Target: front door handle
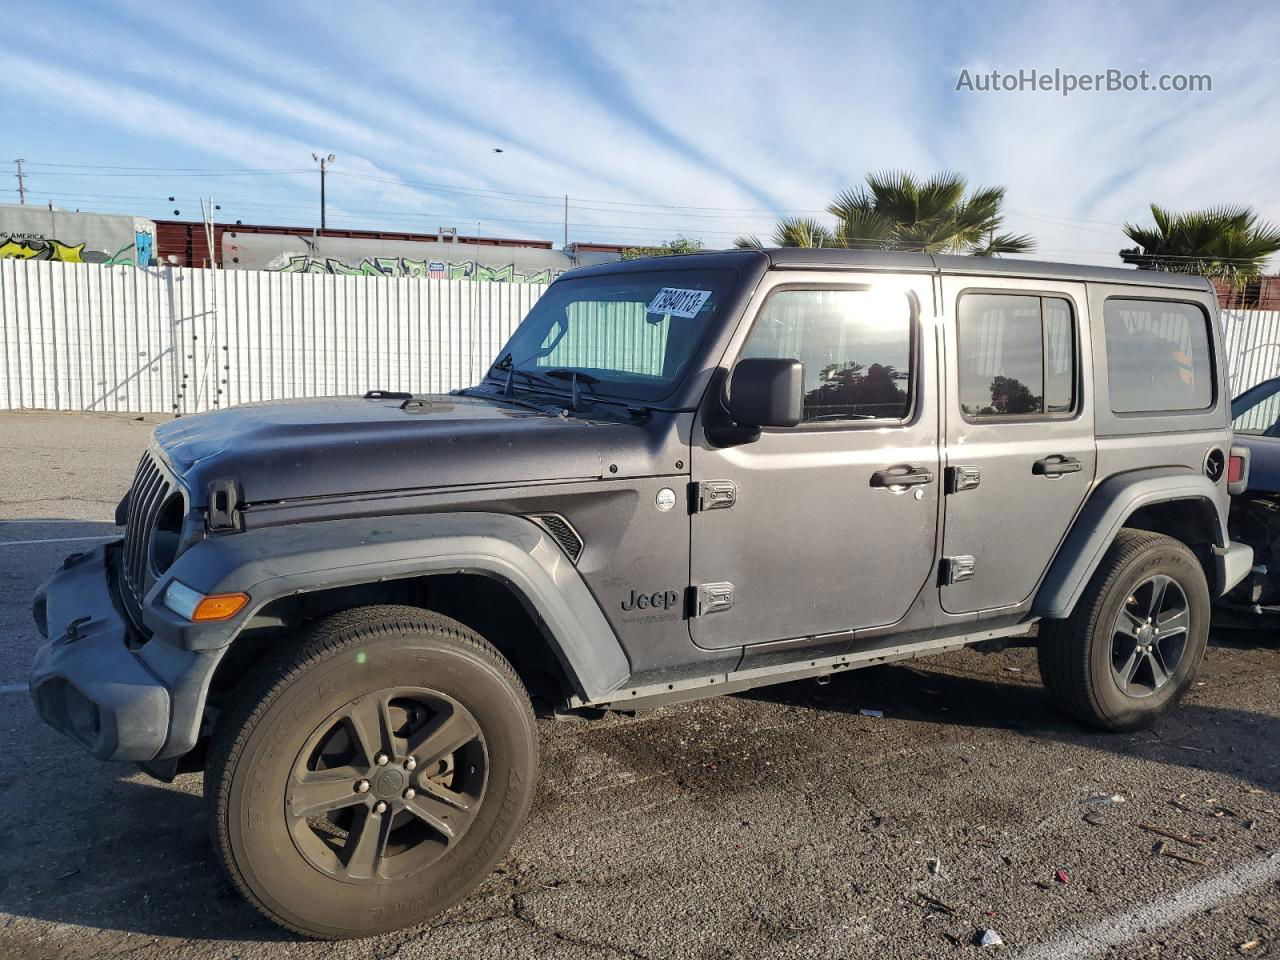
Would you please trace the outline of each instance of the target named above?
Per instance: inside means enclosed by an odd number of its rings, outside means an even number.
[[[871,476],[870,485],[876,488],[902,488],[927,484],[932,482],[934,478],[932,472],[926,468],[907,465],[900,465],[875,471]]]
[[[1082,468],[1081,462],[1076,458],[1060,455],[1054,455],[1035,462],[1033,466],[1033,474],[1039,476],[1055,477],[1071,473],[1079,472]]]

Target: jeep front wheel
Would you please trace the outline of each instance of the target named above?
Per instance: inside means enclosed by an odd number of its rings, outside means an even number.
[[[536,731],[528,697],[509,663],[486,641],[456,621],[416,608],[383,606],[346,611],[321,622],[302,646],[263,662],[225,715],[211,752],[205,785],[214,845],[235,886],[270,919],[305,936],[328,938],[365,936],[419,923],[456,902],[489,873],[518,832],[532,800],[537,767]]]
[[[1204,570],[1188,546],[1168,536],[1129,529],[1120,532],[1069,619],[1042,623],[1038,648],[1040,672],[1049,693],[1061,708],[1094,726],[1113,731],[1144,729],[1174,707],[1190,685],[1207,646],[1210,598]]]

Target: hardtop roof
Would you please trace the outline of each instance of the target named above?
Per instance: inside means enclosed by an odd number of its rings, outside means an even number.
[[[612,262],[576,269],[563,276],[572,277],[660,269],[713,269],[719,267],[745,268],[766,266],[781,269],[864,269],[1048,279],[1142,285],[1213,292],[1213,285],[1204,277],[1186,274],[997,257],[985,257],[834,248],[779,248],[716,251]]]

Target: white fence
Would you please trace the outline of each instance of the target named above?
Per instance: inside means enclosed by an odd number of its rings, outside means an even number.
[[[1256,384],[1280,375],[1280,311],[1224,310],[1221,315],[1223,328],[1228,372],[1231,379],[1232,395],[1236,396]]]
[[[357,393],[373,388],[437,393],[476,382],[528,309],[546,289],[546,285],[178,268],[141,269],[0,259],[0,409],[29,408],[68,410],[190,413],[249,401]],[[1224,311],[1222,317],[1232,394],[1280,373],[1280,311]],[[620,325],[602,315],[600,336],[616,337]],[[636,336],[636,356],[651,353],[655,345]]]
[[[0,408],[191,413],[249,401],[356,393],[376,388],[436,393],[475,382],[546,285],[424,279],[340,276],[178,268],[141,269],[0,259]]]

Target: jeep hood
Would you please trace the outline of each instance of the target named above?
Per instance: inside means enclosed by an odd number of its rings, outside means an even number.
[[[477,485],[597,479],[608,475],[609,466],[646,447],[645,429],[634,422],[561,416],[479,396],[436,395],[415,398],[415,403],[403,408],[400,399],[331,398],[251,404],[174,420],[155,429],[155,443],[188,488],[194,506],[205,506],[210,482],[228,480],[238,483],[241,501],[249,504],[302,498]]]

